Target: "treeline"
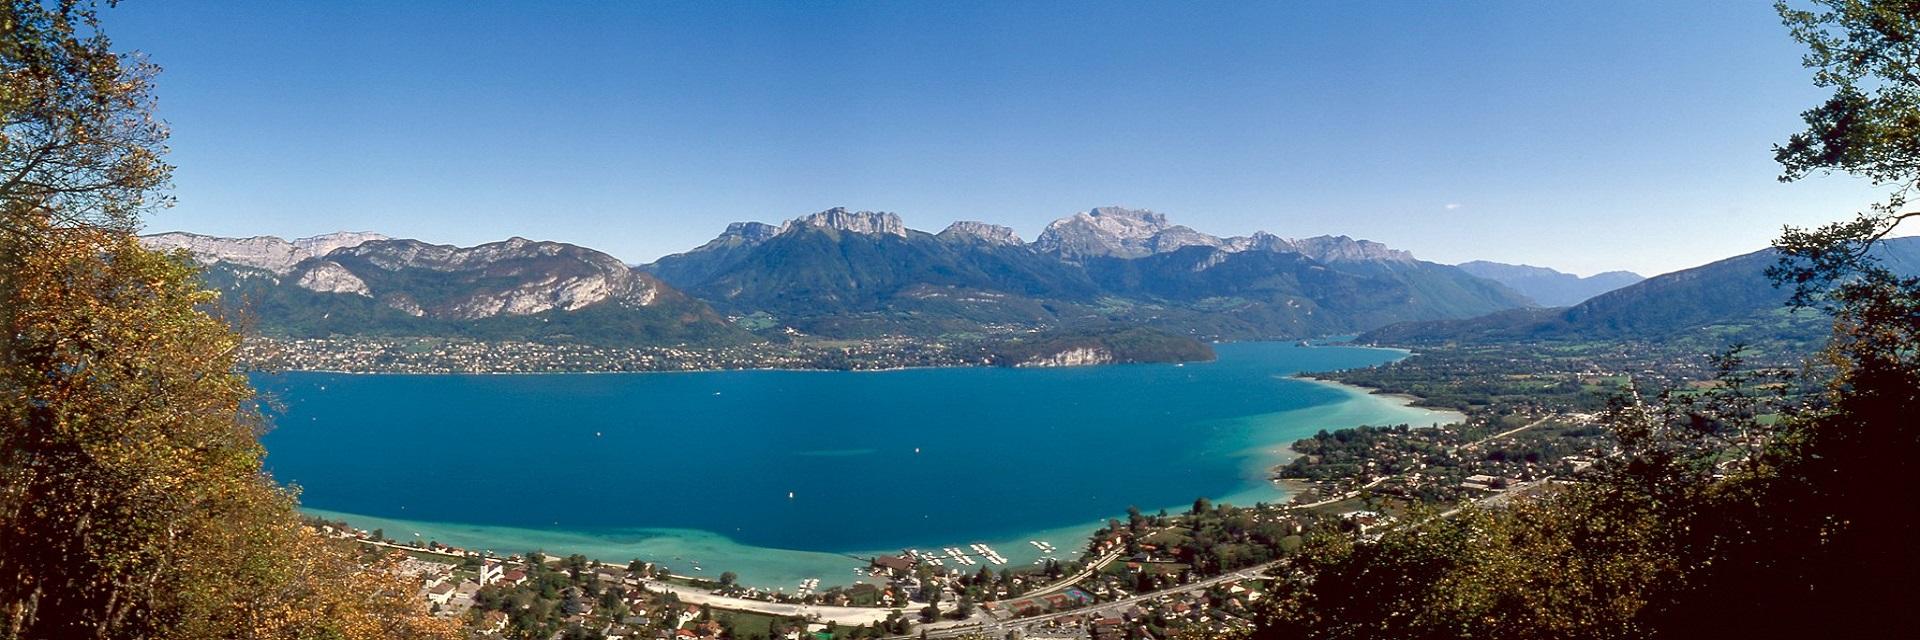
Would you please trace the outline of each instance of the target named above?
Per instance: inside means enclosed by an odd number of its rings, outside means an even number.
[[[1432,438],[1416,440],[1408,437],[1414,432],[1407,424],[1389,427],[1363,426],[1332,431],[1320,430],[1314,436],[1296,441],[1290,448],[1301,455],[1280,468],[1278,475],[1283,478],[1322,481],[1355,478],[1369,474],[1383,475],[1404,473],[1413,470],[1419,464],[1438,466],[1446,464],[1446,445],[1456,440],[1449,431],[1429,429],[1424,432]],[[1396,453],[1413,455],[1377,455],[1376,450],[1392,448]]]

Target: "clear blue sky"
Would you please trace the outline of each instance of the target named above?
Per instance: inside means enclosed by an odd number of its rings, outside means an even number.
[[[178,207],[152,217],[147,229],[293,237],[346,229],[465,245],[519,236],[584,244],[637,263],[704,243],[732,220],[775,221],[835,206],[896,211],[913,227],[936,231],[957,218],[1009,224],[1030,240],[1051,219],[1106,203],[1151,208],[1208,233],[1346,234],[1381,241],[1442,263],[1478,259],[1531,263],[1582,273],[1618,268],[1659,273],[1762,247],[1784,225],[1841,219],[1874,197],[1867,185],[1844,177],[1778,185],[1769,147],[1798,128],[1798,112],[1822,98],[1798,64],[1799,52],[1765,2],[1332,2],[1256,4],[936,3],[238,2],[137,1],[107,12],[110,34],[166,67],[159,86],[162,115],[172,124]]]

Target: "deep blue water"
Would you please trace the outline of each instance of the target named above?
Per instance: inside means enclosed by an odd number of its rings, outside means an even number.
[[[292,373],[261,377],[258,382],[285,406],[265,441],[273,474],[301,486],[304,507],[401,520],[570,531],[666,528],[716,532],[740,545],[820,551],[890,549],[942,540],[991,539],[1112,517],[1131,505],[1153,508],[1190,503],[1196,496],[1228,496],[1259,482],[1258,441],[1350,424],[1271,424],[1271,414],[1366,400],[1339,389],[1288,378],[1289,374],[1387,363],[1402,354],[1385,350],[1258,343],[1220,345],[1218,362],[1049,369],[932,369],[883,372],[806,372],[772,371],[579,375],[363,375]]]

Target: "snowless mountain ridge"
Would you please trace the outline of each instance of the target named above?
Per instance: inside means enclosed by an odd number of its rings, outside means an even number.
[[[186,249],[201,264],[224,262],[267,270],[279,275],[287,275],[299,262],[328,254],[337,249],[355,247],[370,241],[389,240],[389,236],[368,232],[338,232],[291,240],[270,236],[258,236],[246,238],[228,238],[181,232],[169,232],[140,237],[141,243],[151,249],[163,250]]]
[[[224,238],[177,232],[141,237],[141,242],[152,249],[186,249],[200,263],[266,271],[277,281],[287,281],[304,290],[360,296],[415,317],[467,320],[574,310],[611,300],[637,307],[654,304],[667,289],[666,285],[604,253],[564,243],[540,242],[517,238],[465,248],[394,239],[379,234],[347,232],[290,240],[274,237]],[[440,284],[437,298],[424,299],[408,285],[423,278]]]
[[[1148,210],[1119,207],[1099,207],[1052,221],[1035,241],[1027,244],[1009,227],[977,221],[955,221],[936,236],[948,240],[968,239],[994,245],[1023,246],[1073,262],[1099,257],[1136,258],[1171,252],[1190,246],[1212,247],[1228,253],[1256,250],[1298,253],[1323,262],[1364,262],[1409,263],[1417,260],[1411,253],[1376,242],[1340,235],[1290,239],[1261,230],[1247,236],[1219,237],[1170,222],[1166,215]],[[339,232],[289,240],[271,236],[227,238],[182,232],[167,232],[142,237],[143,244],[156,249],[186,249],[202,264],[223,262],[263,269],[282,276],[289,275],[300,262],[342,249],[393,238],[373,232]],[[751,246],[800,229],[817,229],[848,233],[905,237],[911,232],[896,213],[859,211],[838,207],[784,221],[777,225],[758,222],[733,222],[719,236],[691,252],[729,246]],[[343,279],[320,273],[311,277],[317,290],[350,290],[357,287]],[[1613,288],[1638,280],[1638,275],[1609,273],[1594,277]],[[1490,274],[1479,262],[1461,266],[1512,285],[1513,274]]]
[[[1300,253],[1320,261],[1357,262],[1413,262],[1417,259],[1409,252],[1392,249],[1381,243],[1342,236],[1322,236],[1292,240],[1263,231],[1248,236],[1218,237],[1170,222],[1163,213],[1119,207],[1099,207],[1052,221],[1033,244],[1025,244],[1011,228],[977,221],[956,221],[937,236],[948,239],[970,238],[1003,245],[1021,245],[1071,261],[1101,257],[1134,258],[1172,252],[1188,246],[1206,246],[1229,252],[1262,250]],[[843,232],[906,237],[909,231],[896,214],[835,208],[773,225],[759,222],[734,222],[720,236],[694,251],[725,246],[750,246],[801,228],[830,229]]]

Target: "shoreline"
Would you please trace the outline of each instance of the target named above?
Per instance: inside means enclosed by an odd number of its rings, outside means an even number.
[[[715,369],[635,369],[631,371],[610,371],[606,369],[569,369],[565,371],[347,371],[343,369],[264,369],[260,367],[251,367],[243,372],[261,375],[285,375],[289,373],[325,373],[329,375],[652,375],[656,373],[732,373],[736,371],[765,371],[770,374],[788,370],[794,373],[894,373],[898,371],[936,371],[940,369],[1086,369],[1090,367],[1138,367],[1142,365],[1202,365],[1219,361],[1219,356],[1211,359],[1172,359],[1168,361],[1112,361],[1082,365],[1035,365],[1028,367],[990,363],[976,363],[972,365],[913,365],[909,367],[875,367],[871,369],[822,369],[815,367],[719,367]],[[1376,346],[1353,346],[1365,351]]]
[[[329,373],[334,374],[491,375],[751,371],[893,371],[923,369],[998,367],[1004,368],[1097,366],[1101,364],[1179,364],[1217,361],[1209,342],[1186,336],[1179,336],[1205,353],[1166,354],[1149,350],[1144,356],[1102,345],[1114,359],[1104,363],[1049,365],[1009,364],[994,347],[1023,339],[1016,335],[997,339],[884,337],[827,341],[817,344],[791,344],[792,349],[777,349],[766,340],[745,345],[599,346],[581,343],[469,340],[441,337],[383,337],[361,336],[318,338],[257,337],[242,346],[243,368],[256,371]],[[451,345],[462,353],[416,353],[409,347],[430,344]],[[384,364],[359,360],[370,355],[388,357]],[[850,367],[816,366],[837,361],[848,363]],[[531,367],[516,366],[528,362],[536,363]]]
[[[1465,414],[1449,409],[1420,406],[1421,397],[1405,394],[1385,393],[1373,388],[1322,378],[1303,372],[1288,377],[1294,380],[1340,391],[1352,397],[1364,398],[1376,402],[1382,402],[1401,410],[1419,412],[1430,420],[1424,423],[1408,420],[1404,422],[1389,420],[1384,423],[1369,420],[1355,421],[1340,419],[1332,420],[1341,426],[1325,428],[1329,431],[1366,426],[1389,426],[1402,423],[1422,429],[1463,422],[1468,418]],[[1302,480],[1277,478],[1277,471],[1302,455],[1291,447],[1298,439],[1259,446],[1268,454],[1260,465],[1261,478],[1270,490],[1280,493],[1283,498],[1289,500],[1309,486]],[[1389,349],[1405,353],[1403,349]],[[1384,348],[1360,347],[1388,350]]]
[[[747,372],[854,373],[880,373],[927,370],[966,369],[1065,369],[1118,366],[1206,364],[1218,359],[1157,362],[1115,362],[1078,365],[1040,366],[1013,366],[990,364],[925,365],[876,368],[835,369],[804,367],[761,367],[689,369],[513,371],[366,371],[313,368],[271,370],[265,369],[249,369],[246,373],[273,375],[296,373],[367,376],[511,376],[584,375],[661,374],[681,374]]]
[[[1389,399],[1405,407],[1425,410],[1436,413],[1451,413],[1461,417],[1453,422],[1465,421],[1465,414],[1454,409],[1420,404],[1427,400],[1417,395],[1384,391],[1377,388],[1343,382],[1301,373],[1294,376],[1294,378],[1318,384],[1359,391],[1371,396]],[[1392,349],[1381,347],[1372,347],[1378,349],[1408,352],[1402,349]]]
[[[1302,373],[1292,377],[1304,382],[1337,389],[1349,393],[1361,394],[1377,400],[1391,403],[1405,409],[1422,411],[1439,420],[1422,425],[1406,423],[1414,428],[1436,428],[1443,425],[1458,424],[1467,420],[1466,414],[1451,409],[1420,406],[1423,398],[1410,394],[1383,392],[1374,388],[1337,381]],[[1286,447],[1285,455],[1275,457],[1264,470],[1269,483],[1291,497],[1313,486],[1307,481],[1295,478],[1282,478],[1278,476],[1280,469],[1301,456],[1300,452],[1293,450],[1291,441]],[[1392,426],[1379,424],[1355,424],[1340,428],[1350,428],[1362,426]]]

